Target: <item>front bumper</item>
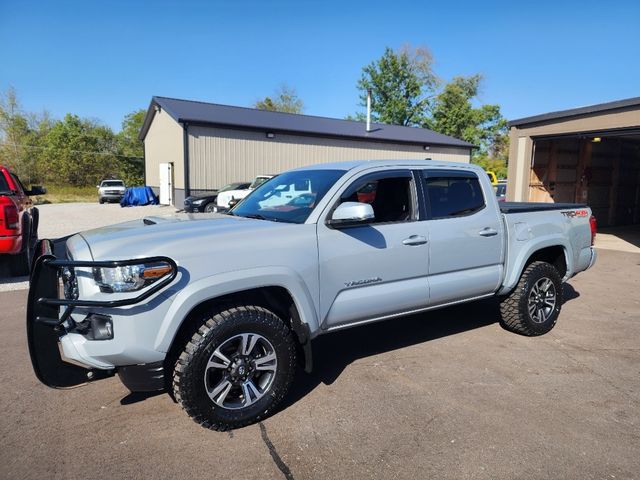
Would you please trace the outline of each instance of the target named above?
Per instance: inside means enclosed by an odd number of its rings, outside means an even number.
[[[138,358],[135,353],[127,357],[136,341],[140,339],[136,331],[136,318],[144,315],[137,312],[135,319],[121,307],[135,306],[140,311],[140,304],[173,281],[177,273],[177,266],[172,259],[165,257],[118,261],[76,261],[57,258],[53,253],[53,246],[49,240],[43,240],[38,247],[38,257],[33,267],[27,306],[27,333],[29,350],[34,371],[38,379],[46,385],[55,388],[68,388],[113,375],[117,368],[110,360],[114,355],[124,361],[123,366],[127,366],[126,360],[130,359],[129,365],[146,363],[145,359],[149,357],[148,352],[142,352]],[[64,269],[72,271],[76,268],[121,266],[145,261],[150,262],[165,261],[173,267],[172,273],[143,290],[137,297],[103,301],[65,298],[60,292],[62,273]],[[92,339],[95,319],[98,323],[106,317],[114,319],[111,325],[112,339],[118,322],[120,322],[120,341]],[[78,313],[86,318],[79,322],[77,317]],[[148,363],[157,362],[159,358],[151,358]]]
[[[187,213],[197,213],[204,212],[204,208],[202,205],[184,202],[184,211]]]

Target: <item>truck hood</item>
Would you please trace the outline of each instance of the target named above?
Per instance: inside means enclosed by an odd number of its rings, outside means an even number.
[[[268,232],[284,230],[299,227],[299,225],[238,217],[220,214],[179,214],[165,217],[154,216],[78,233],[88,245],[94,260],[112,260],[160,255],[170,256],[175,259],[183,258],[223,249],[227,250],[241,243],[259,242]]]

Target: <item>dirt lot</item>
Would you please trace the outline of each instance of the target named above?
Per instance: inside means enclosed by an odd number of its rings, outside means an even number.
[[[262,423],[230,433],[209,432],[195,425],[166,394],[148,396],[132,395],[114,378],[68,391],[54,391],[38,383],[31,370],[24,331],[25,291],[0,293],[0,342],[1,420],[0,478],[185,478],[189,477],[335,479],[378,478],[558,478],[583,479],[638,478],[640,470],[640,254],[601,249],[597,267],[573,279],[566,290],[567,299],[557,326],[548,336],[527,339],[500,329],[494,302],[481,302],[324,336],[315,343],[316,371],[313,375],[301,375],[283,410]]]

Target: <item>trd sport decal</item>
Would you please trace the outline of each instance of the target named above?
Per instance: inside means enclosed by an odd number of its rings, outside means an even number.
[[[581,210],[561,211],[561,215],[562,214],[570,218],[577,217],[584,217],[588,216],[588,211],[583,209]]]

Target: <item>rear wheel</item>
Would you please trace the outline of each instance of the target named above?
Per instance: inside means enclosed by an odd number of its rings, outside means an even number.
[[[504,328],[510,331],[527,336],[535,336],[547,333],[555,326],[562,305],[562,280],[556,268],[549,263],[538,261],[530,264],[523,273],[517,286],[507,297],[503,299],[500,306],[501,316],[501,323]]]
[[[173,389],[174,397],[193,420],[205,427],[215,430],[225,430],[242,427],[258,421],[272,413],[289,389],[295,372],[296,360],[296,348],[291,330],[282,320],[271,311],[255,306],[239,306],[220,310],[202,318],[202,325],[187,344],[177,360],[173,372]]]

